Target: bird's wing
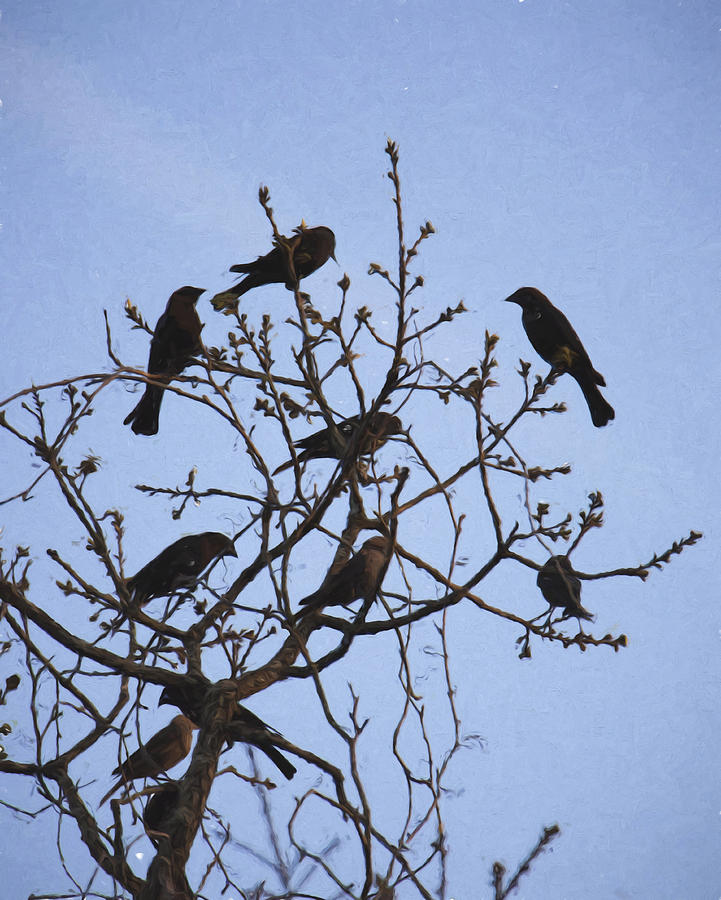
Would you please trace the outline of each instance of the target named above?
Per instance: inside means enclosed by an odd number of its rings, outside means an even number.
[[[330,453],[332,449],[329,428],[325,428],[294,442],[294,446],[306,450],[326,450]],[[348,441],[352,436],[359,424],[359,416],[354,416],[337,423],[336,427],[341,435]]]
[[[353,601],[358,595],[354,592],[354,588],[362,577],[364,564],[363,556],[359,553],[350,559],[336,572],[321,585],[317,590],[300,601],[301,605],[311,605],[315,606],[328,605],[344,605]]]
[[[561,352],[565,357],[565,368],[571,369],[579,365],[593,368],[589,357],[581,340],[565,314],[552,305],[551,310],[554,326],[558,332],[558,337],[561,344]]]

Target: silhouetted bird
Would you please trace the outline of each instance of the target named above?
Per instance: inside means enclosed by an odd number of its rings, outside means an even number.
[[[128,782],[142,778],[153,778],[171,769],[180,762],[189,754],[192,743],[192,731],[196,727],[191,720],[184,715],[178,715],[167,725],[155,734],[126,760],[113,770],[112,774],[120,776],[100,802],[101,806],[120,787]]]
[[[505,300],[516,303],[522,307],[522,323],[532,345],[542,358],[556,370],[569,373],[578,383],[585,397],[595,427],[605,426],[616,414],[599,390],[598,385],[605,386],[604,377],[594,369],[581,341],[565,315],[537,288],[523,286]]]
[[[382,536],[375,536],[365,542],[357,553],[343,565],[341,569],[332,575],[313,593],[300,601],[300,605],[311,607],[338,605],[346,606],[358,599],[370,600],[374,599],[379,589],[390,558],[391,546],[390,538]]]
[[[353,416],[338,423],[336,427],[343,442],[341,447],[336,448],[333,443],[330,429],[326,428],[312,434],[294,443],[294,447],[301,448],[301,452],[297,456],[299,463],[304,463],[311,459],[322,458],[342,459],[361,423],[361,416]],[[360,456],[373,453],[384,444],[389,436],[402,432],[402,423],[398,417],[379,410],[375,415],[372,423],[369,427],[359,451]],[[273,476],[293,466],[293,461],[289,460],[274,470]]]
[[[193,356],[201,351],[200,333],[203,327],[195,309],[195,304],[204,290],[196,287],[184,286],[172,294],[163,313],[157,322],[151,342],[147,373],[159,377],[166,381],[181,373]],[[153,435],[157,433],[159,412],[165,388],[147,384],[140,401],[124,420],[125,425],[130,424],[135,434]]]
[[[581,605],[581,580],[575,575],[568,556],[562,555],[555,555],[550,557],[539,572],[537,578],[537,585],[551,608],[560,608],[564,610],[563,618],[573,617],[590,621],[594,619],[593,615]]]
[[[206,532],[183,537],[167,547],[133,576],[127,580],[127,585],[133,604],[142,605],[154,598],[168,596],[181,588],[190,590],[196,586],[202,573],[213,561],[226,556],[238,556],[233,543],[226,535],[216,532]]]
[[[249,744],[261,750],[279,769],[286,779],[291,780],[297,771],[287,758],[282,755],[272,742],[271,738],[274,730],[245,707],[238,705],[232,720],[226,727],[225,734],[230,748],[236,741]]]
[[[163,782],[154,793],[148,798],[143,811],[143,823],[148,836],[155,846],[158,846],[158,835],[167,834],[167,824],[177,805],[180,789],[178,781]]]
[[[236,704],[232,719],[225,727],[225,737],[229,748],[237,741],[247,743],[258,748],[271,760],[288,780],[292,779],[297,770],[274,746],[273,737],[279,733],[244,706]],[[201,684],[184,687],[165,687],[160,695],[159,705],[175,705],[190,719],[200,726],[204,711],[207,688]]]
[[[292,250],[292,258],[296,276],[299,281],[311,274],[326,263],[329,258],[335,259],[335,235],[331,229],[320,225],[311,229],[302,225],[294,230],[294,234],[289,240]],[[254,262],[232,265],[230,272],[246,274],[245,278],[224,293],[239,297],[253,288],[270,283],[284,283],[287,290],[294,290],[295,285],[291,279],[286,262],[285,250],[275,246],[268,254],[258,257]]]

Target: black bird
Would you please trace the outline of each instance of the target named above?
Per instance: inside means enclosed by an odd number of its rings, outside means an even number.
[[[573,617],[593,622],[594,616],[581,605],[581,580],[575,575],[569,558],[565,555],[555,555],[550,557],[538,573],[537,584],[550,608],[549,619],[554,608],[560,608],[564,609],[563,618]]]
[[[213,561],[226,556],[238,556],[232,540],[222,533],[214,532],[206,532],[183,537],[167,547],[126,582],[132,603],[141,606],[154,598],[168,596],[181,588],[190,590],[196,586],[202,573]]]
[[[186,715],[176,715],[171,722],[155,734],[126,760],[113,770],[112,775],[119,775],[118,779],[100,801],[101,806],[122,785],[140,778],[154,778],[171,769],[180,762],[189,754],[192,744],[192,731],[197,727]]]
[[[333,605],[346,606],[358,599],[370,600],[374,599],[379,589],[389,561],[392,546],[390,538],[378,535],[366,541],[357,553],[329,578],[313,593],[300,601],[300,605],[312,608]]]
[[[294,443],[294,447],[300,448],[301,452],[297,456],[299,464],[312,459],[325,458],[342,459],[361,423],[361,416],[352,416],[335,425],[343,442],[341,447],[334,446],[330,429],[327,427]],[[402,423],[398,417],[385,412],[378,411],[367,431],[359,452],[360,456],[370,454],[384,444],[389,436],[402,432]],[[293,461],[289,460],[277,468],[272,474],[275,475],[293,466]]]
[[[232,719],[225,727],[225,737],[230,748],[236,740],[256,747],[268,757],[288,780],[292,779],[297,770],[278,750],[274,744],[274,736],[281,737],[278,732],[241,704],[236,704]],[[206,688],[201,683],[184,687],[165,687],[160,695],[159,705],[174,705],[196,724],[201,725],[205,704]]]
[[[195,304],[204,290],[196,287],[184,286],[173,293],[169,299],[164,312],[157,322],[152,339],[147,370],[149,375],[157,376],[168,383],[173,376],[180,374],[193,356],[202,350],[200,335],[203,327],[195,309]],[[135,434],[152,435],[158,433],[158,419],[164,388],[148,384],[139,402],[122,423],[130,426]]]
[[[614,410],[599,391],[598,385],[605,386],[604,377],[594,369],[587,353],[580,339],[564,314],[552,304],[542,292],[533,287],[522,287],[505,300],[516,303],[522,307],[522,323],[532,345],[542,358],[555,370],[569,373],[578,383],[585,397],[594,426],[603,427],[616,416]]]
[[[329,258],[335,259],[335,236],[332,230],[324,226],[309,228],[302,225],[294,230],[294,236],[286,239],[290,242],[295,273],[299,281],[311,274],[326,263]],[[245,274],[245,278],[224,293],[238,297],[256,287],[271,283],[284,283],[287,290],[294,290],[295,286],[287,267],[285,251],[279,247],[275,247],[268,254],[258,257],[254,262],[232,265],[230,272]]]
[[[159,785],[158,789],[148,798],[143,811],[143,822],[147,835],[157,848],[159,843],[158,838],[162,835],[167,835],[167,827],[170,819],[178,803],[180,787],[177,781],[170,780]]]

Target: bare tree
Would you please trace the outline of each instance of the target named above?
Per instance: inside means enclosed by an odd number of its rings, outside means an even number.
[[[0,600],[5,654],[20,648],[21,672],[8,676],[0,702],[10,705],[33,752],[0,760],[0,771],[32,779],[46,811],[75,828],[97,868],[83,885],[57,846],[72,888],[61,896],[137,898],[448,897],[443,785],[460,749],[480,740],[464,733],[455,705],[454,660],[445,629],[458,604],[474,607],[479,621],[489,615],[504,620],[524,659],[538,641],[582,650],[626,647],[626,635],[596,634],[581,625],[580,589],[587,580],[647,576],[701,537],[695,531],[642,563],[599,572],[578,572],[568,560],[549,573],[549,556],[568,557],[604,523],[601,491],[591,491],[586,509],[558,517],[534,497],[534,485],[568,474],[570,465],[539,465],[516,438],[518,422],[564,413],[564,404],[548,399],[557,375],[535,376],[529,363],[503,378],[520,386],[516,402],[497,389],[496,335],[486,332],[478,366],[456,373],[425,352],[430,336],[439,342],[466,310],[460,302],[429,322],[413,304],[424,283],[413,267],[435,228],[427,221],[409,246],[404,229],[397,146],[387,142],[398,239],[397,265],[370,264],[370,273],[392,293],[397,317],[390,328],[376,322],[369,307],[351,308],[350,279],[342,276],[337,313],[326,319],[299,286],[295,239],[280,235],[265,187],[259,194],[296,306],[286,321],[290,347],[281,357],[274,350],[274,321],[267,313],[255,325],[232,291],[216,296],[212,305],[232,323],[224,347],[208,347],[169,377],[124,365],[106,338],[113,371],[77,376],[20,391],[1,403],[0,424],[39,463],[39,472],[3,503],[27,501],[54,483],[86,538],[79,553],[58,524],[58,547],[47,551],[57,573],[55,592],[33,581],[28,547],[4,548],[0,562]],[[191,574],[140,596],[125,570],[123,514],[103,506],[102,477],[113,467],[83,447],[84,424],[117,382],[155,385],[182,398],[188,421],[204,407],[231,432],[255,470],[254,483],[241,493],[228,484],[202,486],[194,467],[183,486],[137,484],[143,494],[172,501],[175,521],[192,505],[215,503],[246,521],[232,538],[242,569],[229,586],[219,586],[219,569],[194,563]],[[336,681],[341,662],[373,636],[375,650],[397,665],[396,682],[387,684],[389,710],[398,710],[380,748],[403,798],[390,816],[374,804],[376,768],[366,760],[373,706],[350,684],[344,708]],[[321,714],[325,732],[311,751],[240,705],[276,684],[301,683],[304,715]],[[480,593],[485,578],[503,563],[540,571],[549,612],[531,619],[485,602]],[[445,452],[436,460],[414,440],[413,420],[432,404],[434,415],[451,403],[463,410],[475,450],[466,460]],[[416,684],[412,648],[426,619],[434,624],[441,677],[423,695]],[[301,766],[319,776],[278,816],[271,799],[292,789],[261,776],[258,748],[289,778]],[[552,824],[511,876],[496,862],[488,880],[496,900],[509,896],[559,829]],[[474,546],[471,566],[462,557],[464,519],[481,505],[488,524],[487,547]],[[498,487],[512,480],[522,487],[525,521],[504,522]],[[450,728],[443,747],[429,722],[426,699],[444,696]],[[229,782],[257,795],[261,812],[240,814],[226,800]],[[298,562],[316,557],[312,601],[299,605]],[[146,872],[137,873],[128,850],[149,837],[156,848]],[[324,433],[309,444],[294,445],[303,419]],[[109,758],[120,778],[108,808],[99,799],[111,782]],[[125,308],[134,328],[153,331],[130,301]],[[434,521],[435,549],[429,553],[422,538],[428,516]],[[168,728],[157,709],[161,693],[176,717]],[[76,775],[90,759],[97,778],[86,784]],[[355,416],[338,415],[338,398],[355,406]],[[173,780],[165,773],[188,757],[187,769]],[[375,379],[364,370],[363,354],[373,354]],[[260,853],[255,837],[265,828],[267,850]],[[321,826],[336,837],[320,847]],[[328,561],[317,556],[329,543],[334,550]],[[169,523],[167,545],[179,537]],[[283,439],[268,441],[268,427]]]

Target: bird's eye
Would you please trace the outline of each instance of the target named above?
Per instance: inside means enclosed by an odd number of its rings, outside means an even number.
[[[353,425],[350,423],[345,423],[340,426],[340,431],[345,434],[350,434],[353,430]]]

